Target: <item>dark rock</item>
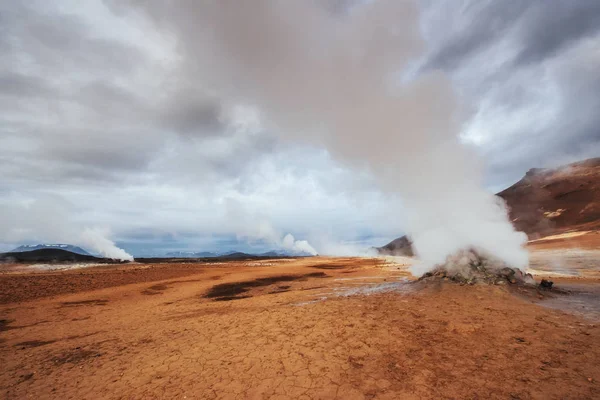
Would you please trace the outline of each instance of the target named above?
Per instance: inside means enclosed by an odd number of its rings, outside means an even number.
[[[514,269],[507,267],[503,267],[505,268],[500,269],[498,273],[498,275],[511,279],[516,273]]]
[[[551,290],[553,286],[553,281],[545,280],[547,279],[542,279],[542,280],[539,285],[540,288],[543,289],[547,290]]]
[[[383,247],[375,248],[379,254],[384,255],[401,256],[414,257],[414,251],[412,246],[412,242],[407,236],[403,236],[394,240]]]

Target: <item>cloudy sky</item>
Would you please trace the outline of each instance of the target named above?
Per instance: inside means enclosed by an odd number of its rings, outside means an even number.
[[[284,246],[284,234],[291,233],[297,240],[308,240],[318,252],[339,253],[383,243],[403,233],[401,195],[383,188],[368,168],[343,162],[326,146],[314,141],[292,140],[303,132],[285,137],[263,122],[254,108],[225,101],[208,75],[195,74],[195,64],[210,58],[209,53],[196,54],[197,43],[203,43],[202,23],[188,8],[202,2],[131,2],[93,0],[35,1],[0,0],[0,226],[0,251],[21,243],[70,241],[90,228],[133,254],[157,254],[177,250],[230,250],[259,251]],[[485,169],[484,185],[492,193],[513,184],[531,167],[549,167],[600,155],[600,2],[595,0],[465,1],[420,0],[410,17],[418,28],[421,44],[396,71],[405,79],[439,73],[449,80],[460,104],[460,138],[463,144],[474,149]],[[363,2],[324,0],[317,5],[335,22],[362,11]]]

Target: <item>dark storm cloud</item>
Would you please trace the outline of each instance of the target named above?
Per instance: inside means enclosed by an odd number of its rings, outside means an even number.
[[[600,117],[597,111],[600,107],[599,60],[597,53],[600,30],[600,2],[593,0],[580,0],[570,1],[554,0],[516,1],[503,1],[471,2],[459,9],[456,4],[433,1],[423,1],[424,9],[430,16],[429,22],[425,24],[431,50],[423,63],[422,71],[441,69],[450,74],[461,91],[465,102],[472,107],[477,121],[476,134],[483,133],[485,138],[479,148],[488,166],[490,187],[499,188],[511,184],[532,167],[551,167],[600,154]]]
[[[74,67],[83,71],[106,75],[130,71],[147,61],[140,49],[126,43],[94,37],[85,24],[73,15],[45,12],[34,2],[6,2],[0,9],[3,25],[2,31],[4,52],[2,56],[4,64],[8,63],[13,68],[22,67],[24,63],[33,63],[44,67],[47,73],[57,73],[61,75],[68,72],[73,72]]]
[[[515,58],[515,64],[526,64],[540,61],[555,55],[571,43],[594,34],[600,30],[600,2],[596,0],[575,0],[571,1],[557,0],[539,0],[535,7],[530,7],[526,12],[520,28],[520,36],[522,48]]]
[[[442,15],[442,23],[446,24],[451,30],[455,25],[460,27],[454,32],[449,32],[450,36],[441,40],[438,47],[434,49],[428,58],[423,69],[436,69],[451,70],[458,67],[467,59],[485,48],[490,42],[500,39],[505,33],[522,15],[525,10],[531,6],[530,2],[514,0],[475,2],[470,4],[459,11],[456,10],[458,3],[449,3],[445,5],[453,8],[454,18],[464,19],[460,25],[451,20],[446,19],[446,14]],[[428,1],[422,2],[431,6],[439,3]]]
[[[167,104],[161,112],[161,119],[164,127],[186,135],[213,135],[222,132],[223,128],[223,124],[221,120],[221,106],[218,100],[204,95],[202,95],[202,89],[192,90],[184,87],[194,83],[190,82],[189,84],[185,84],[183,88],[176,87],[176,93],[172,94],[173,98],[178,99]]]
[[[151,150],[143,140],[137,140],[132,137],[125,142],[118,131],[107,134],[106,132],[90,130],[85,132],[77,131],[65,136],[66,140],[62,141],[47,140],[44,144],[44,151],[49,159],[61,160],[66,163],[92,167],[107,170],[134,170],[141,169],[147,161],[147,155]],[[141,139],[144,134],[139,134]],[[131,136],[131,131],[127,133]]]
[[[152,55],[140,44],[121,36],[95,30],[80,14],[62,12],[50,2],[1,2],[0,11],[0,145],[11,150],[1,152],[0,171],[8,180],[39,183],[40,179],[96,183],[124,179],[132,173],[145,171],[161,152],[167,140],[173,142],[173,136],[181,135],[200,138],[223,135],[226,139],[227,121],[222,120],[220,100],[203,94],[201,82],[177,78],[178,71],[168,67],[161,67],[161,60]],[[212,160],[201,164],[202,168],[216,168],[215,173],[229,174],[242,168],[238,163],[248,162],[251,157],[234,157],[229,160],[220,160],[215,154]],[[245,146],[258,155],[265,150],[259,146]]]
[[[38,77],[34,77],[23,74],[16,71],[4,71],[0,73],[0,96],[5,97],[48,97],[54,93],[51,87],[45,80]]]
[[[597,157],[600,153],[600,87],[600,58],[587,56],[594,52],[585,48],[578,51],[572,49],[560,59],[546,67],[551,69],[550,81],[556,88],[555,96],[559,99],[555,114],[551,124],[543,125],[542,129],[534,125],[525,125],[522,132],[512,140],[495,142],[502,145],[494,149],[495,158],[502,160],[514,151],[521,156],[512,163],[506,162],[500,163],[499,169],[507,168],[511,164],[524,170],[533,167],[552,167],[590,157]],[[534,64],[529,67],[535,71],[542,68]],[[550,99],[539,98],[538,101],[542,104]],[[533,87],[541,83],[531,82]],[[514,108],[520,107],[517,103]]]
[[[580,160],[600,156],[600,115],[597,111],[600,107],[600,79],[589,77],[580,77],[581,81],[585,83],[586,87],[576,91],[574,87],[567,87],[562,93],[564,105],[560,110],[555,122],[541,129],[535,126],[525,125],[517,135],[507,138],[498,137],[489,147],[484,148],[484,155],[489,171],[489,181],[497,189],[505,187],[520,179],[528,169],[540,167],[555,167]]]
[[[589,36],[600,30],[600,2],[596,0],[576,0],[572,1],[554,0],[535,0],[529,1],[513,0],[489,1],[472,1],[460,9],[457,3],[444,4],[453,11],[448,15],[443,14],[441,22],[447,26],[441,29],[447,31],[432,51],[424,65],[424,69],[441,69],[449,71],[459,67],[471,57],[487,49],[500,41],[513,34],[517,36],[516,51],[513,61],[514,65],[526,64],[538,62],[554,55],[570,43]],[[441,2],[431,1],[423,1],[425,7],[439,6]]]

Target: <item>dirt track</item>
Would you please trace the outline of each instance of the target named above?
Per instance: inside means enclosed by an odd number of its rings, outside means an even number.
[[[9,399],[34,398],[199,398],[410,399],[414,398],[581,399],[600,399],[600,327],[598,323],[534,304],[539,298],[512,295],[507,287],[487,286],[466,287],[445,283],[427,285],[402,283],[407,274],[402,267],[383,265],[378,260],[313,258],[296,261],[235,262],[215,265],[168,265],[103,267],[85,271],[0,276],[0,287],[5,304],[0,305],[0,397]]]

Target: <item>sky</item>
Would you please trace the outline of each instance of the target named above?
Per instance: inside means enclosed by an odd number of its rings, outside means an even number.
[[[215,74],[199,74],[195,64],[203,62],[210,66],[211,53],[198,50],[207,32],[201,19],[187,8],[200,2],[69,0],[59,2],[0,0],[0,223],[0,250],[7,250],[21,243],[70,242],[79,237],[106,238],[134,255],[161,254],[170,251],[264,251],[282,247],[303,248],[305,240],[319,253],[346,254],[391,240],[405,232],[402,192],[387,190],[369,168],[346,162],[328,146],[313,140],[296,140],[306,132],[283,133],[265,123],[252,104],[235,104],[216,89]],[[400,16],[399,26],[408,19],[418,28],[419,47],[410,51],[409,62],[399,63],[396,77],[401,82],[435,74],[449,81],[458,102],[459,138],[484,167],[484,187],[494,193],[518,181],[529,168],[555,166],[600,155],[600,2],[594,0],[464,1],[419,0],[414,3],[415,14]],[[335,23],[379,1],[314,0]],[[240,67],[213,63],[212,68],[235,72]],[[399,170],[394,174],[415,173]],[[292,244],[284,237],[293,235]]]

